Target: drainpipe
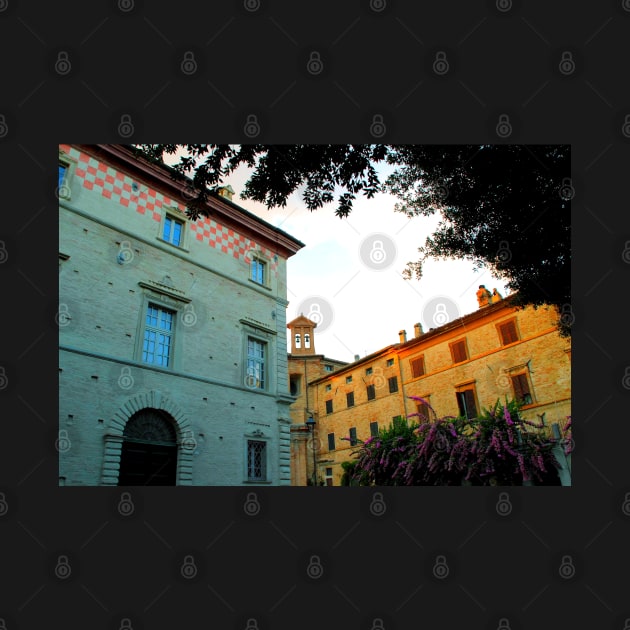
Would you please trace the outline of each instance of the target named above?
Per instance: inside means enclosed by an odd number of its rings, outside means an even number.
[[[405,394],[400,357],[397,353],[397,360],[399,372],[399,376],[401,385],[401,390],[403,398],[403,403],[404,417],[406,421],[408,415],[407,408],[407,398]]]

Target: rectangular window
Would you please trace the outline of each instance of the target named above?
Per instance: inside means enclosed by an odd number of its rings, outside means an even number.
[[[335,434],[333,433],[329,433],[328,436],[328,450],[330,451],[334,451],[336,447],[335,444]]]
[[[327,384],[325,387],[325,391],[328,392],[330,392],[332,388],[331,384]]]
[[[370,422],[370,434],[373,438],[378,436],[378,422]]]
[[[326,486],[333,486],[333,481],[332,474],[333,476],[333,471],[332,467],[326,467],[326,475],[325,479],[326,483]]]
[[[253,440],[248,440],[247,445],[247,477],[249,481],[265,481],[267,477],[266,468],[266,442]]]
[[[327,372],[332,372],[333,370],[333,366],[331,365],[324,365],[324,370]]]
[[[512,375],[511,378],[515,400],[521,404],[525,405],[532,404],[533,398],[526,373],[520,373],[522,374]]]
[[[349,392],[346,394],[347,402],[347,407],[351,407],[354,406],[354,394],[353,392]]]
[[[59,164],[59,175],[58,186],[61,190],[61,188],[64,184],[65,178],[67,171],[68,168],[66,164],[60,163]]]
[[[154,304],[149,304],[147,310],[145,322],[143,342],[142,361],[148,363],[164,367],[168,367],[171,361],[173,343],[174,325],[174,312],[160,308]]]
[[[265,283],[265,272],[266,266],[264,262],[257,259],[253,259],[250,264],[251,280],[259,284],[264,285]]]
[[[333,400],[331,399],[325,401],[326,409],[326,413],[329,414],[333,413]]]
[[[366,389],[367,391],[367,399],[370,400],[374,400],[376,396],[375,391],[375,385],[371,384],[373,385],[368,385]]]
[[[290,375],[290,391],[291,395],[296,396],[300,395],[301,391],[301,375]]]
[[[352,447],[353,446],[357,444],[357,434],[356,427],[351,427],[349,430],[350,443]]]
[[[253,389],[265,389],[265,346],[266,344],[248,336],[247,345],[247,364],[246,385]]]
[[[367,368],[366,368],[365,372],[367,376],[368,376],[373,374],[373,368],[371,367]]]
[[[453,363],[459,363],[464,361],[468,359],[467,353],[466,340],[460,340],[450,345]]]
[[[418,421],[420,423],[426,422],[430,421],[431,417],[430,410],[431,412],[429,405],[426,403],[417,403],[417,413],[419,414]]]
[[[163,226],[163,232],[162,236],[163,240],[179,247],[182,243],[183,228],[184,224],[183,222],[171,217],[167,215],[164,219]]]
[[[518,336],[515,319],[498,325],[498,327],[502,345],[506,345],[518,341]]]
[[[410,365],[412,373],[412,378],[417,378],[425,374],[424,358],[423,356],[410,360]]]
[[[387,360],[386,365],[388,367],[390,367],[394,365],[394,359],[392,358]]]
[[[351,376],[347,376],[345,380],[346,384],[348,384],[352,382],[352,376],[350,375]]]
[[[398,391],[398,388],[397,377],[395,376],[388,379],[389,387],[389,391],[390,393],[394,393]]]
[[[477,412],[475,400],[474,389],[470,388],[456,392],[456,396],[459,410],[459,415],[470,419],[477,417]]]

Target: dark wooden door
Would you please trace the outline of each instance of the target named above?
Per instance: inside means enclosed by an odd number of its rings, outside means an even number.
[[[153,486],[176,485],[177,457],[177,445],[175,429],[171,418],[164,411],[153,409],[143,409],[132,416],[127,422],[123,435],[118,486]]]

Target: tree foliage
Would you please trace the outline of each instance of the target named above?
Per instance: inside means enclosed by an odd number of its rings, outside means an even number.
[[[407,276],[421,278],[424,261],[433,258],[468,259],[478,267],[485,266],[502,279],[515,295],[515,304],[553,304],[563,313],[570,304],[570,201],[573,193],[570,177],[570,147],[566,145],[474,145],[432,146],[398,145],[271,145],[155,144],[135,145],[134,149],[148,159],[162,162],[164,156],[182,150],[182,157],[172,168],[173,176],[185,179],[191,187],[189,211],[194,218],[207,212],[205,202],[211,188],[223,182],[242,164],[252,168],[252,173],[239,196],[264,203],[268,207],[285,206],[291,193],[300,192],[307,208],[312,211],[336,201],[338,217],[348,216],[359,193],[371,199],[378,192],[388,192],[400,199],[394,209],[409,216],[441,214],[441,223],[419,248],[420,259],[407,265]],[[393,172],[382,182],[378,170],[380,164],[392,166]],[[568,333],[571,317],[559,321],[562,332]]]

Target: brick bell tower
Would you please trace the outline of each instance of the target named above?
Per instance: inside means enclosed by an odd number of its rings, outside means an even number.
[[[302,313],[300,316],[287,324],[287,328],[291,331],[291,354],[304,356],[315,355],[314,328],[318,325],[306,317]]]

